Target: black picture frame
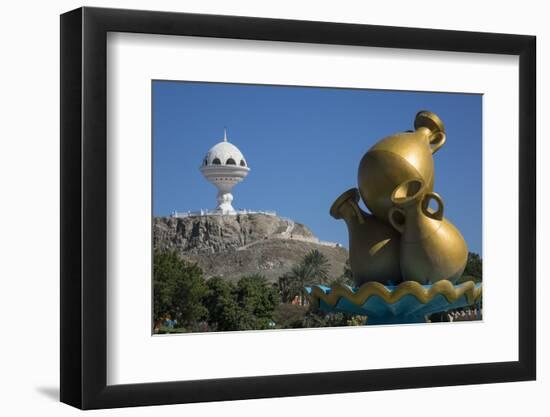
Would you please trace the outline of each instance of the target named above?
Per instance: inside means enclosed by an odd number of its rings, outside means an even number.
[[[93,8],[84,7],[61,15],[61,348],[61,401],[82,409],[90,409],[320,394],[535,380],[536,376],[536,81],[536,38],[532,36],[395,27],[196,14]],[[329,44],[515,55],[519,56],[519,304],[519,361],[507,362],[334,372],[118,385],[107,386],[107,303],[106,267],[107,221],[107,180],[106,41],[108,32],[121,32]]]

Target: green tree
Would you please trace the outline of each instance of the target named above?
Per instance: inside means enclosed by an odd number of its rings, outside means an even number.
[[[258,274],[242,277],[238,282],[236,288],[237,300],[239,307],[239,330],[252,330],[269,328],[272,320],[273,311],[279,302],[279,296],[276,288],[269,284],[263,276]]]
[[[206,318],[208,313],[201,301],[207,293],[207,287],[200,268],[195,264],[183,261],[176,252],[168,252],[154,251],[153,283],[153,312],[155,321],[160,320],[169,315],[178,321],[178,326],[188,326]]]
[[[278,286],[270,285],[262,275],[250,275],[241,278],[236,285],[217,277],[207,280],[208,291],[203,301],[209,312],[209,324],[211,328],[220,331],[251,330],[266,329],[270,327],[274,309],[279,303]]]
[[[228,281],[226,281],[219,277],[214,277],[207,281],[208,291],[204,299],[204,304],[209,313],[209,324],[211,328],[220,331],[225,331],[238,330],[240,325],[240,308],[237,301],[237,294],[235,285]]]

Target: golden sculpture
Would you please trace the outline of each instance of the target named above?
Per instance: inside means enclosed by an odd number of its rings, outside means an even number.
[[[401,234],[400,266],[404,281],[415,281],[422,284],[431,284],[441,280],[447,280],[455,283],[457,279],[461,277],[466,265],[468,253],[466,242],[456,227],[443,217],[444,207],[443,201],[437,193],[431,192],[426,192],[426,186],[422,179],[411,179],[397,186],[391,195],[391,200],[394,205],[389,212],[389,221]],[[438,208],[434,211],[429,208],[429,204],[432,199],[437,202]]]
[[[361,197],[369,210],[380,219],[387,222],[389,209],[392,207],[391,194],[398,185],[411,178],[422,178],[427,187],[427,191],[433,191],[434,181],[434,166],[432,154],[436,152],[444,145],[446,138],[444,125],[436,114],[426,111],[421,111],[416,115],[414,123],[415,131],[403,132],[384,138],[369,149],[360,162],[358,173],[358,181]]]
[[[462,274],[467,261],[468,249],[464,239],[456,227],[443,217],[444,205],[440,196],[433,192],[435,175],[432,155],[444,145],[446,138],[444,125],[437,115],[428,111],[422,111],[416,114],[414,125],[415,131],[405,132],[386,137],[370,148],[360,161],[358,176],[359,194],[373,215],[364,212],[358,205],[359,197],[357,189],[351,189],[342,194],[331,206],[330,213],[335,219],[345,219],[348,229],[349,239],[350,266],[356,286],[373,281],[385,284],[412,281],[422,284],[431,284],[445,280],[455,283]],[[435,212],[428,207],[432,199],[439,205]]]
[[[401,275],[399,262],[400,236],[391,226],[364,212],[359,206],[359,191],[354,188],[343,193],[331,206],[330,215],[336,219],[344,219],[348,228],[350,253],[349,260],[352,274],[357,285],[372,281],[383,283],[391,282],[397,285],[401,280]]]

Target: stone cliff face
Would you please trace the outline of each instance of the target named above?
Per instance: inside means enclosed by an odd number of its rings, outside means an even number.
[[[320,242],[308,228],[291,220],[264,214],[246,214],[233,216],[206,216],[181,218],[163,217],[155,218],[153,224],[153,240],[155,249],[164,250],[175,250],[185,259],[198,263],[207,277],[220,276],[234,281],[247,274],[259,273],[274,282],[278,277],[287,272],[311,249],[317,249],[327,256],[331,265],[330,274],[336,278],[341,274],[348,255],[346,249],[338,245]]]

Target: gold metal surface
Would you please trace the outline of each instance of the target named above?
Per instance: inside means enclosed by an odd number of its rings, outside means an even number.
[[[419,178],[406,180],[394,189],[391,196],[391,200],[394,205],[389,211],[388,218],[391,224],[401,233],[400,264],[403,277],[406,281],[415,281],[422,284],[434,283],[443,280],[454,282],[462,275],[467,261],[468,249],[465,241],[458,229],[444,217],[444,202],[438,194],[428,191],[424,181]],[[437,202],[438,208],[435,212],[428,207],[431,199]]]
[[[371,147],[360,161],[358,173],[359,194],[373,215],[369,215],[360,209],[357,189],[347,190],[333,204],[329,213],[335,218],[345,220],[348,228],[349,238],[350,266],[357,286],[367,282],[396,283],[396,278],[403,281],[412,281],[422,284],[432,284],[442,281],[456,282],[461,276],[466,266],[468,250],[465,240],[458,229],[444,217],[444,202],[438,194],[433,192],[435,178],[433,156],[444,144],[446,140],[444,124],[438,116],[428,111],[417,112],[414,123],[415,131],[403,132],[384,138]],[[428,207],[433,200],[437,205],[437,210],[432,210]],[[391,224],[395,230],[387,231],[387,223]]]
[[[392,282],[396,284],[401,282],[400,262],[399,258],[400,236],[391,226],[364,212],[358,205],[359,193],[357,189],[353,188],[343,193],[331,206],[330,215],[336,219],[344,219],[348,228],[349,242],[349,258],[354,282],[358,285],[371,281],[377,281],[383,283]]]
[[[406,281],[397,286],[393,291],[388,290],[385,286],[377,282],[369,282],[364,284],[354,293],[349,287],[339,284],[332,286],[328,295],[320,287],[313,287],[310,296],[311,303],[313,308],[319,308],[320,299],[333,308],[341,298],[345,298],[355,305],[360,306],[367,302],[370,297],[377,296],[384,300],[387,303],[392,304],[398,301],[404,296],[411,295],[424,304],[429,303],[435,296],[440,295],[444,296],[449,303],[452,303],[462,296],[466,296],[467,302],[471,305],[480,299],[482,295],[482,286],[476,287],[474,281],[469,281],[459,286],[454,286],[449,280],[440,280],[428,289],[418,283],[413,281]]]
[[[377,143],[363,156],[358,169],[358,178],[359,190],[362,198],[369,210],[382,221],[386,222],[388,218],[388,212],[392,206],[391,194],[398,185],[411,178],[421,178],[426,185],[428,191],[432,191],[434,184],[434,166],[432,154],[436,152],[444,145],[446,138],[444,125],[437,115],[428,111],[421,111],[416,115],[414,124],[415,132],[403,132],[385,138]]]

